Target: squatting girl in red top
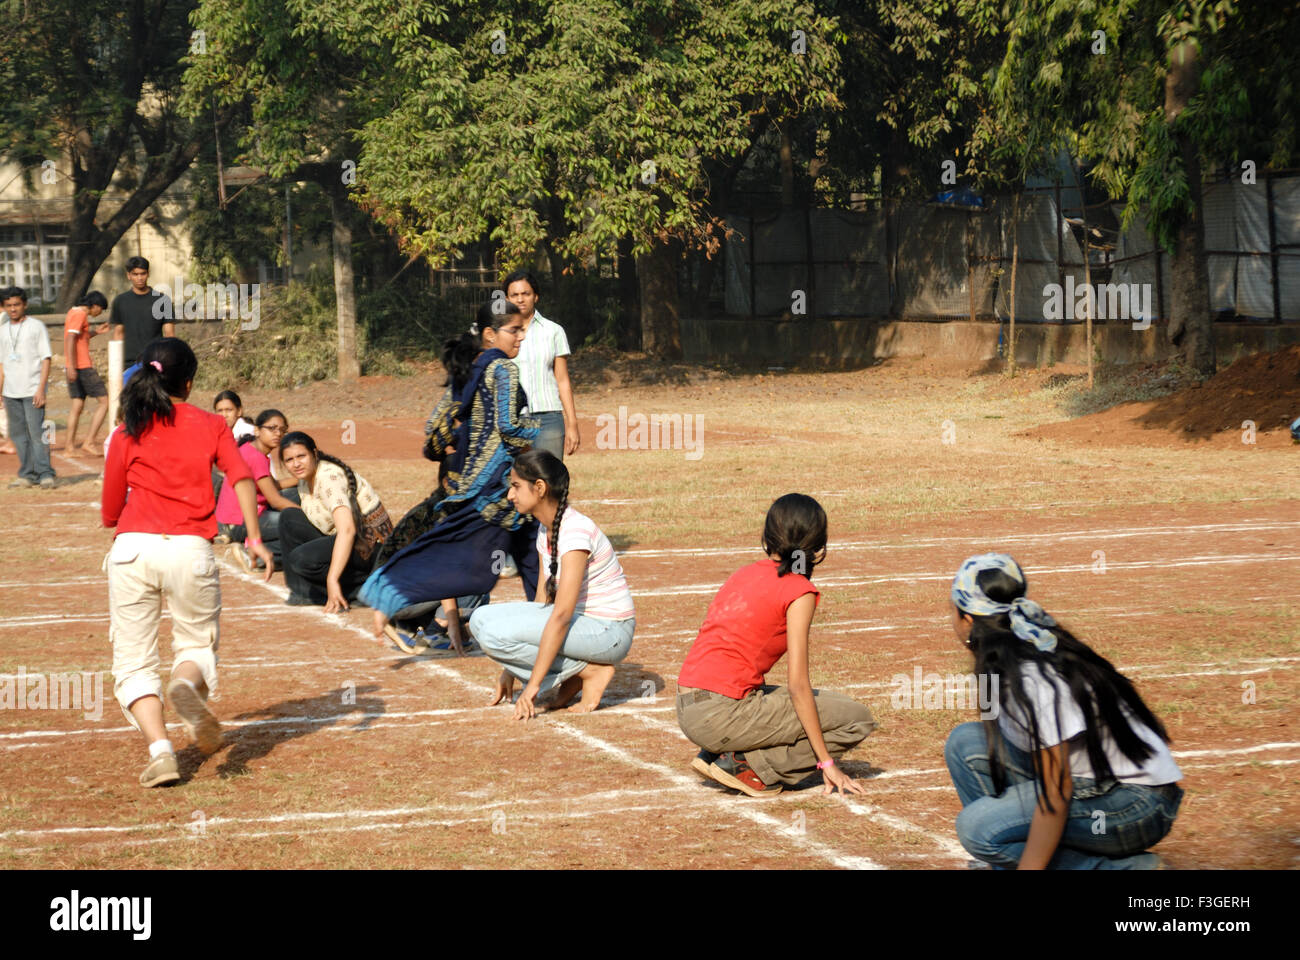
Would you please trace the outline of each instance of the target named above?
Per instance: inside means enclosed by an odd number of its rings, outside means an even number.
[[[687,737],[702,748],[691,766],[706,776],[752,797],[771,797],[820,768],[828,794],[838,787],[844,792],[865,793],[864,788],[834,765],[837,758],[863,741],[877,726],[869,707],[844,695],[811,688],[808,661],[809,629],[820,594],[808,575],[824,558],[827,539],[827,515],[814,498],[794,493],[780,497],[768,511],[762,542],[767,558],[740,569],[728,579],[710,605],[703,625],[678,675],[678,722]],[[765,673],[789,651],[787,688],[765,685]]]
[[[234,486],[248,534],[246,549],[265,560],[269,580],[275,563],[261,540],[254,483],[223,418],[187,404],[198,365],[190,346],[175,337],[151,341],[141,356],[141,368],[121,392],[125,424],[117,429],[106,460],[101,509],[104,526],[118,530],[104,566],[108,574],[115,694],[128,721],[143,733],[149,745],[150,761],[139,779],[144,787],[163,785],[180,779],[176,758],[163,721],[163,691],[159,673],[158,628],[164,596],[172,619],[173,668],[166,695],[187,731],[205,754],[215,752],[221,745],[220,725],[205,702],[217,684],[216,663],[219,632],[220,590],[211,541],[217,533],[210,470],[215,462]]]

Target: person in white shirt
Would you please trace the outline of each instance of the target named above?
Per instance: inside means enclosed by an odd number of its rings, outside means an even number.
[[[528,719],[535,715],[538,694],[554,690],[548,709],[563,708],[581,693],[581,702],[569,708],[573,713],[596,710],[616,667],[629,653],[635,627],[635,611],[624,573],[609,540],[594,522],[568,504],[570,474],[562,462],[547,451],[532,449],[516,457],[509,478],[508,498],[518,512],[538,521],[537,548],[542,567],[549,571],[545,602],[493,604],[477,608],[470,618],[469,629],[485,654],[504,667],[498,680],[493,704],[511,700],[516,678],[527,682],[515,705],[515,718]]]
[[[568,369],[569,344],[563,327],[549,320],[535,309],[540,296],[537,281],[532,273],[521,270],[508,275],[503,283],[506,298],[519,309],[524,336],[519,352],[514,361],[520,372],[520,382],[528,401],[526,412],[539,421],[540,432],[533,448],[547,450],[560,459],[577,451],[581,441]]]
[[[0,322],[0,356],[4,357],[0,371],[0,387],[12,440],[19,458],[19,472],[9,486],[14,488],[29,487],[38,484],[43,488],[55,487],[55,473],[51,465],[49,448],[44,427],[46,414],[46,393],[52,357],[48,333],[44,323],[26,315],[27,295],[22,288],[12,286],[0,290],[0,304],[7,315],[8,322]]]
[[[945,760],[963,806],[955,824],[960,842],[977,859],[1000,869],[1160,869],[1162,860],[1147,850],[1171,831],[1183,794],[1180,771],[1169,750],[1167,732],[1127,678],[1027,597],[1026,577],[1014,559],[1004,554],[985,554],[966,559],[952,584],[953,631],[973,654],[983,721],[959,724],[945,744]]]

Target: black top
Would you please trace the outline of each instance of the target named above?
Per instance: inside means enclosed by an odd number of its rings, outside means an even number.
[[[116,296],[111,305],[110,323],[124,326],[124,363],[128,367],[136,363],[144,349],[151,341],[161,336],[163,324],[174,322],[172,302],[166,293],[153,288],[149,293],[141,295],[129,290]]]

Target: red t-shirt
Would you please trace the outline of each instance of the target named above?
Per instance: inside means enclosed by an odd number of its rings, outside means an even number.
[[[252,477],[223,418],[183,402],[174,404],[174,421],[169,425],[156,419],[138,439],[131,438],[123,429],[114,433],[105,464],[101,509],[104,526],[117,528],[117,533],[134,532],[177,535],[194,535],[212,539],[217,533],[211,471],[214,461],[232,483]]]
[[[763,685],[766,672],[785,654],[787,647],[786,611],[792,602],[810,592],[819,600],[819,592],[805,575],[792,573],[777,577],[778,561],[764,559],[740,569],[727,580],[710,605],[704,622],[678,676],[678,686],[708,690],[737,699],[743,698],[750,690]]]

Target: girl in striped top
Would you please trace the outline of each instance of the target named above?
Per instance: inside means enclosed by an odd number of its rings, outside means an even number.
[[[509,500],[521,514],[531,515],[538,523],[537,547],[542,563],[547,565],[546,602],[498,604],[478,608],[470,618],[470,630],[485,653],[504,667],[497,684],[493,705],[511,698],[516,677],[527,683],[515,704],[515,718],[526,719],[535,716],[537,694],[554,689],[549,709],[565,707],[581,692],[581,702],[568,708],[573,712],[595,711],[615,671],[615,665],[629,654],[635,626],[635,611],[623,571],[610,542],[590,519],[568,505],[569,470],[550,452],[535,449],[516,457],[509,481]]]

